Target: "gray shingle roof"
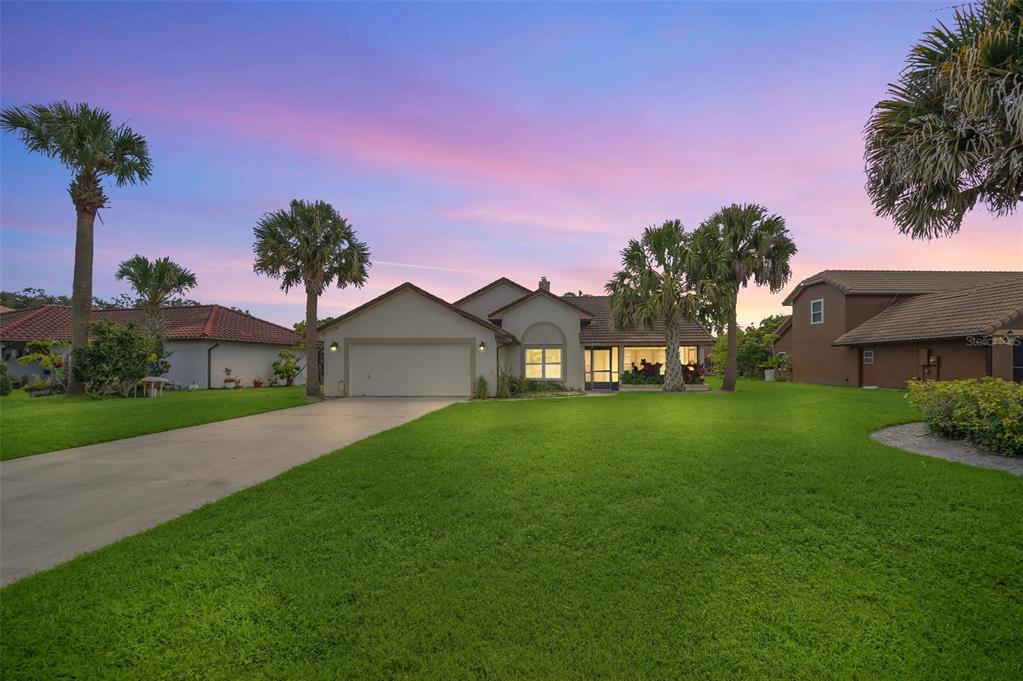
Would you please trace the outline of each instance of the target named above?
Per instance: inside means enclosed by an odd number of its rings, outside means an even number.
[[[825,270],[801,281],[782,303],[788,306],[804,287],[819,283],[826,283],[847,294],[920,294],[958,290],[1013,280],[1023,280],[1023,272],[1015,271],[910,271],[885,270]]]
[[[920,295],[899,302],[836,339],[833,345],[862,345],[987,335],[1001,328],[1012,319],[1023,315],[1023,277],[1011,281],[961,290]]]
[[[620,344],[631,345],[663,345],[666,341],[663,322],[656,322],[652,329],[642,327],[624,330],[616,330],[612,322],[607,296],[570,296],[567,301],[590,312],[593,316],[592,321],[582,327],[580,334],[580,343],[587,345],[605,344],[612,345]],[[710,345],[714,343],[714,337],[696,322],[686,322],[683,327],[682,343],[688,345]]]

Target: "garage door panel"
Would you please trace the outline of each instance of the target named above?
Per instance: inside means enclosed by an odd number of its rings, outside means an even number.
[[[353,343],[350,348],[350,395],[358,396],[467,396],[471,388],[471,346],[464,343]]]

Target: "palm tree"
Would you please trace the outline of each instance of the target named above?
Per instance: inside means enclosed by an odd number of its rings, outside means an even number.
[[[151,261],[140,254],[134,257],[121,263],[115,275],[118,280],[127,280],[136,294],[145,312],[147,329],[157,333],[163,326],[161,307],[169,304],[174,297],[180,296],[197,285],[196,274],[173,262],[168,256]]]
[[[75,175],[68,189],[77,214],[76,242],[72,294],[71,324],[72,350],[84,347],[88,337],[88,326],[92,300],[92,286],[94,223],[98,211],[109,204],[102,183],[103,178],[112,176],[117,186],[148,182],[152,167],[146,140],[124,124],[113,126],[109,112],[80,103],[72,105],[61,100],[50,104],[5,108],[0,116],[0,125],[4,130],[18,133],[28,150],[58,160]],[[85,388],[72,376],[68,392],[81,393]]]
[[[898,82],[888,86],[888,98],[876,105],[865,129],[866,187],[878,216],[891,216],[900,232],[919,239],[953,235],[959,230],[965,214],[979,202],[998,217],[1013,213],[1023,194],[1023,0],[986,0],[957,8],[951,28],[940,22],[911,49]]]
[[[778,292],[791,278],[790,259],[798,250],[790,237],[783,218],[756,204],[733,204],[721,209],[700,225],[693,237],[693,253],[697,279],[714,284],[707,291],[713,295],[718,325],[727,327],[727,359],[722,390],[734,391],[737,375],[737,301],[739,290],[752,281],[761,286],[768,285],[772,292]]]
[[[669,220],[658,226],[647,227],[639,240],[632,239],[621,253],[621,268],[605,286],[613,323],[619,329],[641,327],[652,328],[657,321],[663,321],[667,343],[664,390],[671,392],[685,390],[684,375],[680,357],[682,323],[705,316],[708,301],[700,285],[691,275],[691,235],[687,233],[680,220]]]
[[[318,297],[334,282],[341,290],[349,286],[362,287],[367,280],[370,264],[368,247],[357,239],[353,228],[330,204],[320,201],[311,202],[292,200],[288,210],[279,210],[264,214],[255,228],[254,271],[282,281],[281,288],[285,291],[300,284],[304,285],[306,297],[305,345],[307,397],[320,398],[317,314]]]

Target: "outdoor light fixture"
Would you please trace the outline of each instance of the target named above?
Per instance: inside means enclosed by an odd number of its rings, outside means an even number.
[[[338,344],[339,343],[335,342],[330,345],[330,351],[335,353],[338,349]]]
[[[485,342],[481,341],[478,347],[478,348],[480,352],[484,352],[486,348]]]

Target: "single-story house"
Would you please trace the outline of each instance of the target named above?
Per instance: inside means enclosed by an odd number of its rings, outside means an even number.
[[[663,323],[647,328],[619,330],[613,326],[606,296],[552,295],[549,281],[544,277],[533,291],[507,278],[500,278],[452,303],[407,282],[319,327],[324,351],[324,391],[327,396],[470,396],[479,377],[485,378],[491,396],[495,393],[499,373],[542,381],[554,381],[573,389],[618,390],[621,372],[643,362],[663,364],[666,350]],[[695,321],[684,326],[680,355],[685,363],[701,363],[715,339]]]
[[[902,388],[908,379],[943,380],[991,376],[1023,382],[1023,272],[826,270],[800,282],[783,303],[792,306],[792,317],[778,328],[774,354],[786,356],[793,381],[820,384]]]
[[[186,388],[194,384],[202,388],[218,388],[223,386],[224,369],[228,368],[247,386],[257,379],[269,380],[273,375],[271,366],[281,351],[301,341],[301,337],[293,330],[220,305],[198,305],[163,308],[165,347],[169,353],[170,370],[165,376],[173,383]],[[13,377],[42,376],[38,365],[19,365],[16,360],[26,353],[26,343],[38,340],[70,341],[70,307],[56,305],[44,305],[0,314],[0,346],[4,360]],[[119,323],[142,323],[145,313],[140,309],[92,310],[92,321],[103,319]],[[304,384],[304,372],[295,380]]]

